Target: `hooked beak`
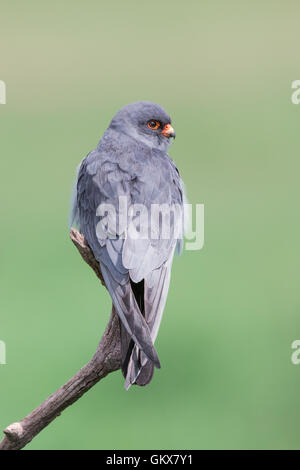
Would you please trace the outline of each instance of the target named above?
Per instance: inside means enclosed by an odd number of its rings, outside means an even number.
[[[176,135],[174,130],[172,126],[170,124],[166,124],[161,132],[161,134],[168,138],[173,137],[174,139]]]

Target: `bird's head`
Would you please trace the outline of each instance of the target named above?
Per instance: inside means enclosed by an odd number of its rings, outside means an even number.
[[[109,127],[126,134],[151,147],[166,151],[168,148],[172,139],[175,138],[175,132],[171,124],[171,120],[169,116],[163,108],[157,104],[150,102],[142,101],[127,105],[118,112],[112,120]]]

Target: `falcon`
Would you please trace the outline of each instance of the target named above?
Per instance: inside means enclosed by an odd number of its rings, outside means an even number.
[[[143,101],[130,104],[119,110],[104,133],[97,147],[86,156],[79,166],[73,193],[70,223],[76,225],[85,238],[99,264],[107,288],[120,321],[120,331],[122,366],[126,390],[133,384],[144,386],[151,381],[155,367],[160,368],[160,363],[154,346],[166,301],[169,287],[172,262],[175,251],[182,252],[183,228],[184,186],[174,162],[167,153],[170,143],[176,137],[170,117],[162,107],[154,103]]]

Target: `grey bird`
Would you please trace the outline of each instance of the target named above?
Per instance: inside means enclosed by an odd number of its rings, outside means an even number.
[[[96,148],[87,155],[80,164],[74,188],[71,213],[71,224],[76,225],[84,236],[100,266],[104,280],[120,320],[122,364],[122,371],[125,378],[125,390],[133,384],[146,385],[151,381],[155,367],[160,368],[160,363],[154,345],[168,294],[172,261],[176,247],[179,253],[182,249],[183,229],[183,210],[171,212],[167,217],[171,232],[168,237],[163,236],[160,225],[164,215],[160,216],[158,224],[151,219],[147,231],[147,236],[141,236],[139,230],[132,231],[142,227],[135,226],[137,218],[130,217],[120,209],[120,197],[130,205],[138,205],[150,211],[152,207],[175,207],[183,209],[184,201],[184,187],[177,168],[167,152],[171,141],[175,136],[170,117],[161,106],[147,101],[143,101],[130,104],[124,107],[115,115]],[[99,208],[101,206],[115,208],[116,220],[112,216],[105,217]],[[149,220],[148,214],[146,219],[139,219],[139,224]]]

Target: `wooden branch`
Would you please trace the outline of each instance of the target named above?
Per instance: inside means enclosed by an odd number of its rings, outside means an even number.
[[[5,436],[0,443],[0,450],[18,450],[23,448],[27,444],[67,408],[76,401],[93,386],[111,372],[118,370],[121,366],[120,338],[119,319],[113,307],[109,322],[97,348],[96,352],[88,364],[81,369],[65,384],[49,397],[37,408],[19,422],[14,423],[8,426],[4,431]],[[86,243],[84,237],[76,230],[72,228],[70,234],[71,239],[86,263],[92,268],[104,286],[104,283],[99,265],[95,259],[92,252]]]

